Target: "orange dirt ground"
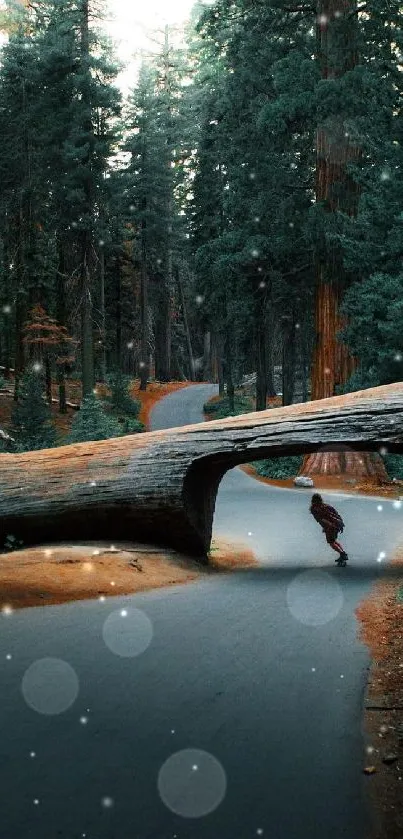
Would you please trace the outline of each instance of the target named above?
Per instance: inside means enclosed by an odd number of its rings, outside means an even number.
[[[189,382],[171,382],[167,383],[153,382],[148,383],[146,391],[139,391],[140,381],[135,379],[130,394],[141,402],[141,408],[138,419],[148,428],[151,411],[155,404],[166,395],[189,385]],[[76,413],[75,408],[67,408],[67,414],[60,414],[56,403],[52,403],[52,415],[58,432],[61,438],[68,433],[73,419]],[[0,427],[10,433],[11,415],[14,404],[12,396],[2,393],[0,397]],[[79,382],[73,381],[66,382],[67,400],[74,404],[79,404],[81,397],[81,386]],[[100,396],[106,396],[107,388],[100,383],[96,388]],[[54,398],[58,399],[58,391],[57,384],[52,385],[52,394]]]
[[[371,769],[367,781],[375,815],[375,827],[372,839],[402,839],[403,833],[403,604],[403,552],[401,548],[391,565],[396,568],[396,577],[376,583],[367,599],[355,610],[360,623],[360,635],[371,651],[372,663],[367,687],[364,717],[364,729],[367,742],[367,753],[364,767]],[[393,759],[390,764],[382,762],[388,755]]]
[[[91,542],[80,545],[66,544],[31,548],[0,555],[0,609],[6,614],[13,610],[30,606],[42,606],[84,599],[131,594],[150,589],[193,582],[203,576],[247,568],[257,564],[252,552],[242,545],[235,545],[225,541],[220,541],[213,545],[209,567],[203,567],[184,555],[151,546],[123,543],[117,543],[113,546],[104,542]]]

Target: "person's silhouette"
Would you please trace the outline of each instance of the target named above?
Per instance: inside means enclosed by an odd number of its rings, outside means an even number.
[[[341,544],[337,541],[338,533],[344,531],[344,523],[342,518],[334,508],[324,502],[320,494],[314,493],[312,496],[310,510],[316,521],[321,525],[326,537],[327,543],[340,555],[336,561],[340,560],[347,561],[348,556]]]

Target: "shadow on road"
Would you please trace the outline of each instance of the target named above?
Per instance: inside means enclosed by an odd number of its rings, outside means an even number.
[[[273,565],[261,567],[240,569],[224,576],[226,580],[233,579],[237,582],[278,582],[294,577],[298,574],[309,571],[325,572],[342,580],[347,579],[351,581],[363,583],[382,580],[398,580],[403,578],[403,567],[391,565],[377,566],[370,565],[348,566],[340,568],[335,565],[319,565],[298,563],[294,565]]]

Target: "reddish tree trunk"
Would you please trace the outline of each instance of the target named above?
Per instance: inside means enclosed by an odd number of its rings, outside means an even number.
[[[337,340],[337,334],[344,326],[339,311],[339,304],[348,279],[345,272],[340,251],[336,246],[323,243],[324,249],[316,254],[316,285],[315,318],[316,343],[314,349],[311,382],[311,399],[316,400],[334,396],[338,385],[344,384],[354,370],[356,361],[349,353],[346,346]],[[347,165],[359,157],[361,149],[351,142],[342,113],[327,118],[317,130],[316,201],[322,204],[326,212],[331,213],[341,210],[352,216],[356,214],[359,194],[359,188],[347,171]],[[317,0],[317,56],[323,79],[338,78],[357,64],[355,0]],[[349,452],[347,457],[340,452],[330,453],[319,452],[305,457],[300,474],[338,474],[345,473],[362,477],[387,477],[380,455]],[[346,25],[347,15],[350,23]]]

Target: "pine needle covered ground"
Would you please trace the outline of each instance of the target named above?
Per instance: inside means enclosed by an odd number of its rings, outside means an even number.
[[[356,612],[360,625],[362,638],[371,651],[372,661],[366,696],[364,723],[367,749],[364,771],[368,772],[368,787],[374,806],[377,822],[373,839],[401,839],[403,834],[403,548],[398,551],[392,563],[400,572],[392,581],[386,580],[376,583],[369,597],[361,603]]]

